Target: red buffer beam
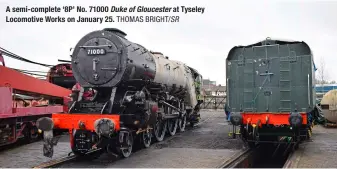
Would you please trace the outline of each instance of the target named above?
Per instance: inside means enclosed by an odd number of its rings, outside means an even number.
[[[36,93],[49,96],[58,97],[62,98],[71,94],[71,90],[55,85],[46,81],[41,80],[24,74],[12,69],[4,67],[5,66],[0,66],[0,87],[10,87],[17,90],[24,91],[32,93]]]

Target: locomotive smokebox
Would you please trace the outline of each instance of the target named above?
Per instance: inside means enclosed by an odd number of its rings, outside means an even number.
[[[143,47],[137,44],[131,42],[125,38],[126,33],[118,29],[112,28],[108,28],[101,30],[92,32],[86,35],[79,41],[74,49],[72,56],[72,67],[74,76],[81,85],[83,87],[115,87],[120,83],[135,79],[143,79],[141,80],[153,79],[155,75],[155,63],[147,50]]]
[[[118,29],[104,29],[106,30],[95,31],[88,34],[81,39],[76,46],[73,53],[72,58],[72,66],[74,75],[77,81],[84,87],[109,87],[116,86],[121,80],[126,68],[127,58],[127,54],[126,46],[122,39],[123,39],[126,34]]]

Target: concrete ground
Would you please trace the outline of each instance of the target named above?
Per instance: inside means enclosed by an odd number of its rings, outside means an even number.
[[[216,167],[233,155],[244,148],[240,139],[232,139],[228,137],[229,128],[228,124],[224,119],[226,114],[222,111],[202,111],[201,116],[202,122],[197,126],[192,129],[189,129],[172,137],[168,137],[162,142],[154,144],[149,149],[142,149],[132,154],[129,158],[123,159],[117,159],[114,157],[104,153],[100,158],[92,161],[75,161],[66,163],[57,167],[64,168],[109,168],[114,167],[129,168],[134,167],[138,168],[157,167],[173,168],[180,167],[189,168]],[[2,152],[0,152],[0,167],[22,168],[35,166],[41,163],[49,160],[49,158],[42,156],[42,142],[37,142],[27,145],[26,145]],[[70,146],[68,141],[68,137],[64,136],[55,148],[53,159],[65,156],[70,152]]]
[[[0,152],[0,167],[3,168],[25,168],[35,166],[39,164],[50,160],[50,158],[44,157],[43,154],[43,141],[38,141],[40,142],[36,142],[29,144],[19,146],[12,149],[7,150]],[[66,135],[61,137],[58,143],[54,148],[54,155],[52,159],[55,159],[63,157],[69,153],[70,151],[69,136]]]
[[[289,168],[337,168],[337,158],[336,160],[337,154],[337,128],[326,128],[322,126],[318,125],[314,127],[312,137],[310,141],[302,143],[297,151],[293,155],[290,159],[291,164],[287,167]]]

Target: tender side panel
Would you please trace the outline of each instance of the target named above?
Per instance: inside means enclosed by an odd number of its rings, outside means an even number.
[[[271,43],[264,46],[254,46],[235,48],[229,55],[227,60],[228,96],[229,105],[232,112],[239,112],[243,111],[254,112],[289,112],[297,110],[303,112],[307,111],[309,106],[313,107],[314,96],[312,76],[313,64],[310,48],[304,43],[289,43],[275,44]]]

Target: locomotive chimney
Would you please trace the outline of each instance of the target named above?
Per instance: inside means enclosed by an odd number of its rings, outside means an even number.
[[[169,59],[169,57],[167,56],[164,57],[167,59]]]

